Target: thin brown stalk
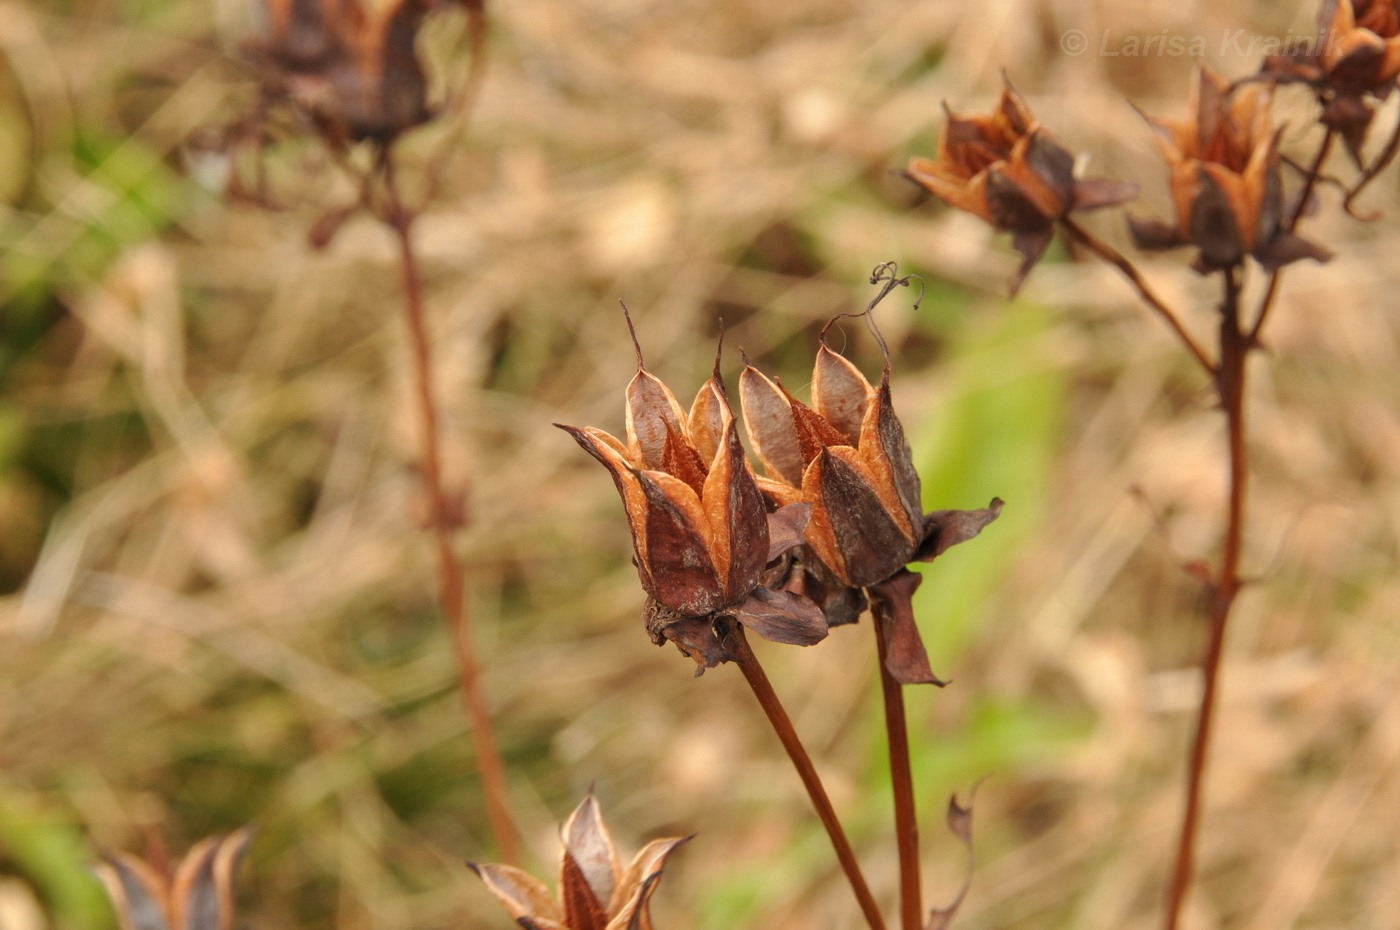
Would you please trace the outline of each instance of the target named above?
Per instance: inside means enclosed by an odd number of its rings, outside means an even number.
[[[1193,876],[1195,847],[1211,730],[1217,697],[1218,681],[1227,625],[1238,590],[1248,466],[1245,441],[1244,404],[1245,374],[1250,341],[1240,327],[1239,310],[1240,283],[1237,268],[1224,271],[1225,293],[1221,309],[1220,339],[1221,361],[1216,381],[1221,404],[1226,415],[1230,479],[1224,544],[1219,571],[1211,590],[1209,639],[1203,665],[1204,684],[1188,766],[1187,797],[1167,901],[1165,928],[1175,930]]]
[[[432,384],[433,360],[425,316],[420,273],[412,239],[413,215],[404,208],[394,181],[393,163],[387,150],[382,159],[386,206],[384,218],[395,234],[400,250],[405,314],[409,330],[421,435],[420,472],[429,510],[429,523],[436,544],[440,593],[444,616],[453,640],[463,700],[470,724],[489,822],[503,862],[520,865],[519,833],[511,814],[504,768],[494,733],[489,708],[481,687],[479,669],[466,608],[464,569],[454,547],[454,534],[462,522],[461,504],[445,487],[440,455],[438,415]]]
[[[1144,302],[1166,321],[1181,341],[1207,373],[1215,376],[1216,368],[1204,351],[1186,330],[1175,313],[1151,288],[1133,263],[1110,245],[1099,239],[1071,218],[1065,217],[1061,221],[1066,231],[1076,240],[1102,259],[1117,268],[1135,288]]]
[[[742,626],[736,625],[727,642],[740,669],[788,754],[834,847],[841,866],[854,892],[870,930],[884,930],[883,918],[866,882],[854,853],[813,764],[756,656],[747,642]]]
[[[882,599],[875,597],[872,601],[873,620],[882,690],[893,793],[897,843],[899,857],[901,924],[902,930],[922,930],[921,876],[918,831],[904,700],[902,685],[891,675],[886,666],[887,645],[883,622],[880,613],[886,609]]]
[[[1295,229],[1307,207],[1335,138],[1335,130],[1328,128],[1310,167],[1305,175],[1304,187],[1286,222],[1285,229],[1289,233]],[[1279,268],[1272,273],[1265,291],[1260,300],[1255,316],[1255,320],[1248,333],[1248,342],[1251,348],[1258,344],[1258,339],[1272,307],[1284,268]]]

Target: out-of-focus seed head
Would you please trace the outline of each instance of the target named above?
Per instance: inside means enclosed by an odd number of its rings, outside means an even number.
[[[590,793],[566,821],[561,831],[562,845],[557,899],[541,881],[520,869],[505,865],[470,865],[518,925],[535,930],[649,930],[652,926],[649,905],[670,854],[690,837],[658,839],[646,845],[624,869],[620,861],[594,795]]]
[[[1136,197],[1137,185],[1074,177],[1075,157],[1035,119],[1025,101],[1007,79],[997,109],[989,114],[960,115],[948,112],[935,159],[912,158],[906,174],[949,205],[968,212],[1013,235],[1013,244],[1024,260],[1012,284],[1013,294],[1052,240],[1055,220],[1075,211],[1122,204]]]
[[[207,838],[191,849],[172,874],[163,856],[153,857],[150,862],[121,852],[106,859],[96,868],[109,895],[123,930],[232,930],[234,914],[234,885],[237,869],[251,836],[250,828],[244,828],[226,836]]]
[[[1174,223],[1129,217],[1130,231],[1140,249],[1159,250],[1191,245],[1199,249],[1196,267],[1202,274],[1239,265],[1250,255],[1269,271],[1304,258],[1326,261],[1330,252],[1285,230],[1282,181],[1278,147],[1279,132],[1274,129],[1271,117],[1272,88],[1254,83],[1234,91],[1218,74],[1201,64],[1193,76],[1186,117],[1178,119],[1147,117],[1168,166]]]
[[[344,141],[376,140],[386,142],[432,118],[427,102],[427,80],[414,46],[425,17],[436,8],[447,6],[450,0],[392,0],[366,10],[358,0],[265,0],[268,17],[266,38],[249,46],[255,61],[261,65],[265,82],[309,113],[325,133]]]
[[[1325,0],[1319,8],[1317,37],[1312,41],[1299,43],[1288,54],[1268,56],[1261,71],[1264,76],[1280,82],[1304,82],[1314,87],[1323,106],[1321,122],[1340,133],[1356,163],[1361,165],[1361,150],[1375,113],[1375,102],[1388,98],[1400,76],[1400,4],[1392,0]]]

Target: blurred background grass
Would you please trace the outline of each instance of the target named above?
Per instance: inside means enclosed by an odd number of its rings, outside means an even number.
[[[1006,66],[1043,119],[1106,176],[1144,181],[1143,211],[1165,209],[1161,164],[1129,98],[1152,111],[1179,111],[1191,64],[1183,57],[1104,56],[1132,36],[1205,36],[1208,60],[1233,78],[1254,67],[1225,37],[1309,32],[1308,3],[1010,0],[986,3],[537,0],[493,6],[490,75],[445,193],[420,223],[452,470],[471,477],[474,522],[465,539],[477,636],[531,856],[551,872],[558,822],[594,782],[624,852],[659,834],[696,832],[656,898],[659,927],[854,928],[859,918],[793,775],[730,667],[691,679],[689,662],[646,641],[627,534],[611,483],[550,422],[621,427],[621,392],[634,364],[615,298],[631,305],[650,366],[687,399],[708,371],[716,331],[795,387],[805,384],[820,325],[867,300],[870,266],[893,258],[929,283],[918,311],[902,293],[879,311],[896,355],[895,401],[915,443],[929,508],[1009,503],[997,525],[928,568],[918,608],[945,690],[910,693],[929,895],[935,904],[957,889],[963,858],[940,822],[947,795],[987,777],[977,796],[978,876],[961,927],[1153,927],[1174,829],[1203,629],[1198,588],[1177,565],[1214,554],[1223,495],[1220,423],[1198,373],[1111,272],[1056,250],[1015,302],[1003,295],[1016,256],[974,220],[928,203],[888,171],[935,142],[942,102],[985,109]],[[0,1],[0,328],[0,928],[97,930],[113,921],[86,867],[101,850],[138,847],[157,829],[177,848],[253,819],[260,827],[241,887],[247,926],[324,928],[506,927],[507,919],[462,864],[492,854],[416,503],[415,448],[393,244],[384,230],[355,219],[322,254],[304,245],[314,216],[350,196],[313,147],[285,145],[270,164],[281,211],[222,203],[218,165],[186,145],[198,128],[232,118],[253,92],[235,50],[257,21],[251,0]],[[1400,529],[1400,347],[1394,315],[1397,187],[1386,178],[1367,199],[1390,215],[1370,226],[1339,219],[1330,189],[1309,229],[1341,253],[1330,266],[1291,269],[1252,386],[1253,495],[1245,566],[1252,578],[1231,634],[1191,928],[1394,927],[1400,919],[1397,533]],[[894,900],[895,864],[869,633],[862,624],[813,649],[763,648],[763,655],[848,824],[879,895]],[[1198,334],[1209,335],[1214,294],[1173,255],[1144,265]],[[1278,107],[1294,150],[1315,140],[1306,95],[1285,92]],[[442,71],[462,24],[449,17],[423,38]],[[848,353],[873,376],[879,357],[859,326],[843,327]],[[429,126],[405,142],[409,162],[429,151],[441,130]],[[1061,53],[1066,29],[1089,35],[1088,54]],[[1095,228],[1121,240],[1120,218],[1099,217]]]

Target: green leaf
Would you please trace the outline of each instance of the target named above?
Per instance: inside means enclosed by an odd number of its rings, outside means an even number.
[[[952,666],[1022,548],[1041,525],[1052,488],[1055,452],[1062,434],[1068,381],[1050,347],[1053,326],[1047,311],[1028,304],[1011,304],[1000,312],[964,325],[950,348],[947,364],[954,376],[947,399],[934,410],[930,421],[914,431],[915,460],[921,474],[925,510],[984,508],[994,496],[1007,501],[1002,515],[976,538],[950,550],[922,569],[925,580],[914,600],[915,613],[936,674],[956,676]]]

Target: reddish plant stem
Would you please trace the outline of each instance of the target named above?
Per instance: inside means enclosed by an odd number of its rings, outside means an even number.
[[[1219,572],[1211,589],[1209,639],[1203,665],[1203,690],[1188,765],[1187,796],[1167,901],[1165,928],[1175,930],[1193,875],[1195,846],[1219,676],[1227,625],[1240,584],[1238,574],[1242,543],[1247,477],[1247,451],[1245,443],[1244,398],[1246,364],[1251,343],[1239,323],[1239,271],[1233,268],[1223,271],[1225,294],[1221,308],[1220,341],[1221,359],[1216,380],[1221,405],[1226,417],[1229,457],[1229,488],[1224,545]]]
[[[1165,321],[1206,372],[1212,375],[1216,375],[1216,368],[1204,351],[1187,331],[1174,312],[1151,288],[1133,263],[1110,245],[1097,238],[1071,218],[1065,216],[1061,221],[1064,228],[1070,235],[1103,260],[1116,267],[1123,274],[1139,293],[1141,299]]]
[[[902,685],[891,675],[886,666],[888,648],[881,614],[885,609],[882,598],[871,598],[873,620],[884,707],[893,794],[897,844],[899,859],[901,924],[902,930],[922,930],[921,875],[918,830],[904,699]]]
[[[854,892],[870,930],[884,930],[883,918],[863,876],[858,862],[815,768],[763,669],[748,643],[742,626],[736,624],[727,641],[734,658],[790,758],[805,787],[813,805],[834,846],[840,864]]]
[[[1283,228],[1288,232],[1293,232],[1305,211],[1314,190],[1324,163],[1329,153],[1335,138],[1335,130],[1328,128],[1305,178],[1304,186],[1297,201]],[[1279,268],[1272,273],[1265,291],[1260,300],[1255,320],[1248,333],[1248,343],[1251,348],[1257,344],[1258,338],[1271,310],[1283,270]]]
[[[464,569],[454,548],[454,535],[462,520],[461,505],[446,489],[442,472],[437,408],[432,385],[433,360],[425,317],[421,280],[412,240],[412,214],[405,209],[394,182],[393,164],[386,150],[382,164],[387,201],[384,219],[396,236],[400,253],[405,315],[408,324],[421,435],[420,472],[429,510],[429,520],[437,551],[439,583],[443,614],[453,641],[463,701],[469,720],[488,818],[502,860],[510,865],[521,865],[519,833],[511,814],[504,768],[495,737],[489,707],[481,688],[479,667],[466,610]]]

